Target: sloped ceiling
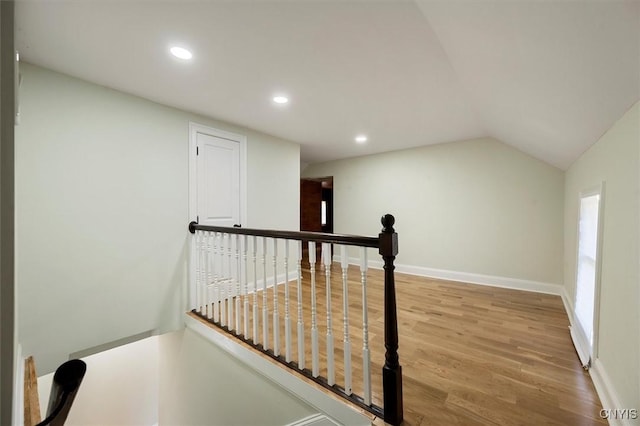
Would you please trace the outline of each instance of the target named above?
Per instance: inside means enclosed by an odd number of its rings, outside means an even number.
[[[316,162],[485,136],[491,136],[560,168],[566,168],[640,98],[640,2],[422,1],[365,2],[361,1],[168,1],[97,1],[19,1],[16,10],[18,48],[25,61],[172,106],[235,123],[300,143],[303,162]],[[169,56],[168,47],[174,43],[190,47],[195,58],[187,64]],[[271,97],[284,92],[292,99],[286,107],[272,104]],[[360,146],[352,139],[362,132],[370,139]]]

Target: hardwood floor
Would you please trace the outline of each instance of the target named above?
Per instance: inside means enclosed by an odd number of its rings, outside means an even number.
[[[39,400],[35,362],[33,356],[30,356],[25,359],[24,378],[24,426],[34,426],[41,422],[41,416]]]
[[[557,296],[396,274],[400,361],[403,371],[405,425],[578,425],[607,424],[599,416],[601,405],[589,376],[581,367],[569,337],[568,322],[561,299]],[[369,334],[372,365],[372,400],[378,405],[382,405],[381,369],[384,362],[383,276],[381,271],[368,270]],[[350,266],[348,279],[349,295],[349,329],[351,338],[354,392],[362,396],[362,300],[359,270]],[[343,317],[341,272],[338,263],[331,266],[332,330],[335,342],[336,382],[343,386]],[[317,318],[320,337],[320,374],[326,377],[326,311],[324,271],[317,267]],[[304,269],[303,276],[306,355],[307,367],[311,368],[309,269]],[[296,284],[294,280],[290,285],[290,310],[292,318],[293,358],[297,360],[297,339],[295,325],[297,309]],[[280,353],[285,354],[284,321],[284,285],[278,287],[280,326]],[[262,292],[258,292],[260,339],[262,335]],[[273,290],[268,288],[269,319],[273,319]],[[273,335],[269,333],[269,347],[273,348]],[[249,316],[249,335],[253,327]]]

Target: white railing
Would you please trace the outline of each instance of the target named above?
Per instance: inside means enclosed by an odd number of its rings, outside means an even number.
[[[365,237],[303,232],[272,231],[252,229],[203,226],[192,222],[188,228],[194,235],[192,248],[195,270],[191,288],[191,307],[192,312],[289,367],[296,370],[329,389],[394,424],[402,422],[402,398],[401,369],[398,362],[393,261],[397,252],[397,236],[393,229],[393,217],[388,215],[383,218],[384,231],[377,237]],[[383,372],[384,409],[372,403],[371,359],[369,340],[367,281],[367,248],[377,248],[385,261],[385,365]],[[362,356],[353,356],[350,314],[362,317],[362,335],[357,340],[362,342]],[[361,312],[351,313],[350,290],[352,299],[361,301]],[[335,332],[344,356],[336,361]],[[322,256],[317,264],[316,245],[320,244]],[[311,368],[307,369],[306,356],[309,350],[311,357]],[[354,384],[354,364],[361,380]],[[354,253],[358,259],[356,266],[348,267],[353,260]],[[290,291],[290,286],[295,286],[295,291]]]

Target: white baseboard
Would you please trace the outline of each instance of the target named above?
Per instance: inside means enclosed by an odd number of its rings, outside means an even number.
[[[266,288],[273,288],[275,280],[277,285],[285,284],[284,283],[286,279],[286,275],[283,271],[283,273],[278,274],[276,281],[272,276],[268,276],[266,282]],[[248,294],[254,293],[256,283],[258,286],[258,290],[263,290],[263,279],[259,279],[256,281],[252,281],[247,283],[248,290]],[[289,282],[297,278],[297,270],[290,270],[288,276]],[[210,300],[213,300],[214,296],[214,284],[208,285],[208,289]],[[233,298],[238,294],[236,285],[230,289],[230,294]],[[243,289],[241,287],[241,294]]]
[[[571,326],[573,326],[574,322],[574,306],[572,302],[572,298],[569,295],[565,286],[562,286],[562,291],[561,296],[563,304],[569,320]]]
[[[307,383],[295,375],[276,365],[255,352],[243,346],[234,339],[212,329],[189,315],[185,315],[185,325],[205,339],[218,346],[268,379],[276,383],[310,405],[314,407],[321,413],[326,413],[334,423],[345,425],[360,426],[371,425],[371,420],[348,405]]]
[[[410,265],[400,264],[395,263],[395,272],[432,278],[470,283],[474,284],[513,289],[556,295],[562,295],[565,286],[559,284],[542,282],[505,277],[447,270]],[[382,261],[376,260],[368,260],[369,267],[375,269],[382,269],[384,265]],[[358,266],[360,262],[359,258],[349,258],[349,263]],[[334,256],[334,261],[340,262],[339,256]]]
[[[603,365],[598,358],[593,363],[589,371],[597,393],[605,410],[618,410],[626,408],[640,410],[640,407],[626,407],[622,405],[613,385]],[[638,424],[637,419],[635,422],[627,418],[609,418],[608,421],[611,426],[631,426]]]
[[[249,293],[253,292],[255,288],[255,284],[259,285],[258,286],[258,290],[261,290],[263,288],[262,283],[263,280],[258,279],[255,283],[253,282],[248,283]],[[284,283],[286,279],[286,275],[284,272],[277,275],[277,279],[275,281],[277,285],[285,284]],[[297,277],[297,270],[289,270],[288,277],[289,281],[295,280]],[[268,276],[266,282],[266,287],[271,289],[274,285],[274,280],[273,276]]]

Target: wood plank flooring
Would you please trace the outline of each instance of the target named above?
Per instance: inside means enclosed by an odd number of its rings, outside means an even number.
[[[24,426],[34,426],[41,422],[41,416],[37,383],[37,377],[35,363],[33,356],[30,356],[25,359],[24,382]]]
[[[405,425],[580,425],[607,424],[599,416],[601,405],[589,376],[581,367],[569,336],[568,321],[561,299],[557,296],[396,274],[400,360],[403,370]],[[384,362],[383,271],[368,270],[369,338],[372,363],[372,401],[382,407],[381,369]],[[359,269],[350,266],[348,278],[349,298],[349,326],[352,354],[354,393],[362,395],[362,298]],[[341,270],[337,263],[331,266],[332,331],[335,343],[336,382],[343,386],[343,315]],[[326,333],[327,327],[324,271],[317,267],[317,317],[320,340],[320,374],[326,377]],[[310,318],[310,288],[309,269],[304,269],[303,274],[306,365],[311,369]],[[292,320],[292,358],[297,361],[296,317],[297,313],[296,282],[290,282],[290,312]],[[284,315],[284,286],[279,284],[280,352],[285,354]],[[267,289],[269,321],[273,320],[273,289]],[[258,292],[259,322],[259,339],[262,340],[262,292]],[[273,348],[273,335],[270,330],[268,347]],[[253,317],[250,313],[248,320],[251,335]]]

